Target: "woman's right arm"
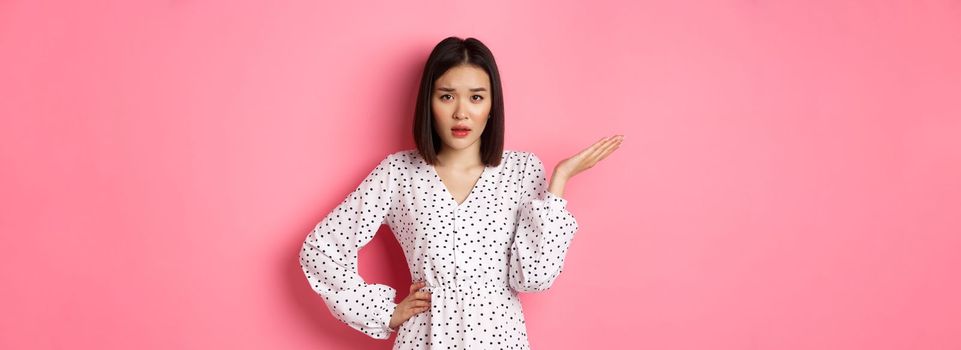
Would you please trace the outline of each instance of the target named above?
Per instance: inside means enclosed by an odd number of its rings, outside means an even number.
[[[358,272],[358,251],[371,240],[385,219],[396,196],[399,192],[393,156],[388,154],[367,176],[360,184],[307,235],[299,255],[302,269],[312,289],[321,296],[334,316],[348,325],[376,339],[388,339],[392,330],[389,323],[397,305],[394,301],[397,291],[388,285],[366,283]]]

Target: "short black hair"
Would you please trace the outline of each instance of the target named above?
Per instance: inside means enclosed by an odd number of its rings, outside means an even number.
[[[481,145],[480,154],[482,162],[487,166],[496,166],[500,164],[503,152],[504,134],[504,107],[501,83],[496,63],[490,49],[476,38],[469,37],[464,40],[453,35],[442,40],[434,47],[425,64],[421,79],[416,103],[413,127],[413,136],[418,151],[428,164],[435,164],[443,141],[434,129],[431,100],[435,81],[452,67],[463,65],[474,66],[484,70],[489,75],[492,96],[490,116],[480,138]]]

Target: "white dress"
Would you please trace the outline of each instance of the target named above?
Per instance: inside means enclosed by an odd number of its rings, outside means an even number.
[[[517,293],[547,290],[562,271],[564,259],[578,226],[574,217],[566,208],[567,201],[548,191],[543,163],[534,153],[504,150],[501,165],[485,168],[466,199],[458,205],[436,172],[414,149],[390,153],[360,184],[307,235],[300,254],[300,264],[312,289],[321,296],[334,316],[348,325],[376,339],[389,339],[392,331],[388,325],[398,298],[407,297],[408,289],[399,295],[395,289],[387,285],[366,283],[358,273],[358,250],[371,240],[381,224],[388,224],[404,252],[413,281],[425,281],[432,294],[431,308],[410,318],[398,329],[393,349],[529,349],[524,316]]]

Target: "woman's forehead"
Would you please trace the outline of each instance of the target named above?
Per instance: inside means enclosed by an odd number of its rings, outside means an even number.
[[[444,88],[447,89],[468,90],[478,88],[487,88],[490,84],[489,78],[486,72],[482,69],[471,66],[458,66],[450,69],[438,78],[436,85],[438,89]]]

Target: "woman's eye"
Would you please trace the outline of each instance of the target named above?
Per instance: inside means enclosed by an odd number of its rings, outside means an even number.
[[[475,95],[472,97],[478,97],[480,98],[475,100],[479,100],[478,101],[483,99],[483,96],[479,95]]]
[[[439,97],[443,100],[446,99],[444,98],[452,95],[446,94]]]

